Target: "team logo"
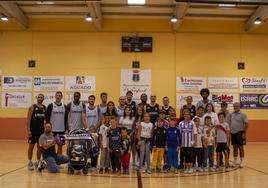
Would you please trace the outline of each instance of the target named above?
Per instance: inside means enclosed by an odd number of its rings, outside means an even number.
[[[41,84],[41,78],[39,77],[35,77],[34,80],[34,85],[36,86],[40,86]]]
[[[251,79],[249,78],[242,78],[242,82],[245,83],[250,83],[251,81]]]
[[[15,79],[12,77],[4,77],[4,84],[10,84],[14,83]]]
[[[268,95],[266,94],[267,95],[264,94],[262,95],[260,95],[259,99],[259,103],[263,106],[268,106]]]

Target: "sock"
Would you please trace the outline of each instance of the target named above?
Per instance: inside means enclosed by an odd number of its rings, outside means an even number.
[[[238,164],[237,163],[237,157],[234,157],[234,165]]]
[[[243,165],[244,161],[244,158],[242,156],[240,159],[240,165]]]

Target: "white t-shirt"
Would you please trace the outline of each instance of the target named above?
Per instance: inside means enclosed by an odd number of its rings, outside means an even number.
[[[102,134],[102,141],[101,139],[102,145],[103,148],[107,148],[107,133],[109,129],[109,126],[107,126],[103,124],[100,126],[99,133],[101,136]]]
[[[210,146],[214,145],[215,141],[216,133],[215,128],[212,128],[207,134],[207,130],[211,127],[207,125],[203,125],[202,130],[202,134],[204,137],[204,139],[208,141],[208,146]]]
[[[219,124],[218,115],[214,112],[207,113],[209,112],[205,113],[203,117],[204,117],[204,120],[206,116],[210,116],[212,121],[212,124],[215,125]]]
[[[200,125],[197,129],[197,126],[196,129],[194,130],[196,130],[194,134],[198,135],[197,136],[197,140],[195,148],[202,148],[202,129]]]
[[[141,122],[141,137],[144,138],[150,138],[152,137],[152,133],[153,125],[150,121],[149,123]]]
[[[119,121],[120,127],[123,127],[127,128],[128,131],[131,131],[133,129],[134,119],[135,118],[130,119],[130,117],[125,117],[127,118],[121,117]]]

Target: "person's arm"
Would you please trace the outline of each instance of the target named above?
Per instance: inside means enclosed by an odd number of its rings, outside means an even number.
[[[32,135],[30,128],[31,119],[33,111],[33,106],[32,106],[30,107],[29,107],[27,115],[27,128],[28,136],[31,137]]]
[[[85,130],[87,128],[86,123],[86,107],[84,103],[82,103],[83,110],[82,111],[82,126]]]
[[[248,119],[246,114],[245,113],[244,122],[245,126],[243,135],[242,135],[244,138],[245,140],[246,138],[248,127]]]
[[[152,141],[152,146],[154,149],[156,145],[155,141],[156,143],[156,137],[155,139],[156,135],[156,129],[153,130]]]
[[[53,103],[52,103],[50,104],[49,104],[45,113],[45,119],[46,123],[50,123],[50,120],[53,108]]]
[[[177,137],[178,135],[177,144],[177,151],[179,152],[181,144],[181,138],[180,129],[177,128]]]
[[[53,137],[53,141],[47,142],[47,141],[42,135],[39,139],[39,146],[43,148],[43,149],[47,149],[55,145],[56,143],[55,139]]]
[[[67,130],[70,130],[70,126],[69,124],[70,120],[69,122],[70,118],[71,104],[72,103],[68,103],[66,109],[67,123]]]
[[[68,118],[67,107],[68,106],[64,105],[65,110],[64,119],[64,123],[65,131],[67,134],[68,130]]]

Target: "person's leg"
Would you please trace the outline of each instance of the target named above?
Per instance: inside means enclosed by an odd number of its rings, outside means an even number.
[[[173,160],[173,165],[175,172],[176,173],[178,169],[178,153],[175,147],[173,150],[173,158],[172,156]]]
[[[180,151],[180,169],[184,169],[184,148],[182,147]]]
[[[197,148],[197,155],[198,167],[201,168],[202,166],[202,161],[203,163],[202,158],[202,148]]]
[[[37,160],[40,161],[41,157],[41,149],[38,143],[37,144]]]
[[[244,162],[244,155],[245,157],[244,146],[242,145],[237,147],[239,148],[240,159],[240,167],[243,168]]]
[[[157,168],[158,160],[159,151],[157,147],[154,151],[153,149],[153,154],[152,165],[152,169],[156,169]]]
[[[197,167],[196,162],[197,164],[197,159],[198,153],[197,153],[199,148],[194,148],[193,151],[193,167],[196,168]]]
[[[66,156],[62,154],[57,154],[56,163],[58,165],[64,164],[68,162],[69,160],[70,159]]]
[[[121,154],[119,150],[115,150],[114,153],[115,151],[115,157],[114,155],[115,159],[115,163],[117,172],[120,173],[121,171],[121,155],[120,157]]]
[[[168,148],[167,155],[167,170],[170,170],[171,166],[172,158],[172,148]]]
[[[141,140],[140,153],[139,167],[141,170],[143,166],[143,162],[145,157],[145,141],[143,140]]]
[[[115,161],[116,163],[115,158],[115,152],[116,151],[112,150],[110,152],[110,157],[112,168],[112,169],[115,173],[116,168],[116,164]]]
[[[45,158],[45,160],[47,164],[47,166],[48,172],[53,173],[57,173],[59,171],[58,167],[56,163],[56,159],[55,161],[54,157],[49,157]]]
[[[210,168],[213,168],[214,166],[214,146],[209,146],[209,164]]]
[[[207,147],[203,149],[203,167],[206,168],[207,167],[208,153],[208,145]]]
[[[238,166],[237,165],[238,149],[238,146],[237,145],[233,145],[233,153],[234,163],[234,167]]]
[[[101,148],[100,164],[100,170],[103,170],[105,162],[106,156],[106,152],[105,148]]]
[[[166,149],[162,148],[158,148],[158,158],[156,167],[157,169],[161,169],[162,165],[162,163],[164,155],[164,150]]]
[[[151,150],[150,146],[150,142],[148,142],[150,141],[146,142],[145,149],[145,159],[147,167],[147,170],[150,171],[151,171],[151,167],[150,164],[151,166],[150,162],[151,164],[150,158]]]

